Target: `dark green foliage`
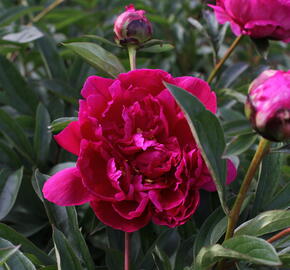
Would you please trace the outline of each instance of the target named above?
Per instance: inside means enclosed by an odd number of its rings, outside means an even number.
[[[132,0],[77,0],[65,1],[31,25],[32,19],[54,1],[46,0],[33,0],[21,1],[1,0],[0,5],[0,236],[0,269],[23,270],[65,270],[122,269],[124,233],[106,227],[97,219],[88,205],[73,207],[60,207],[45,200],[41,192],[43,184],[49,176],[62,169],[75,165],[76,157],[58,147],[52,137],[76,119],[81,88],[86,78],[94,74],[107,77],[115,77],[121,72],[129,70],[128,52],[115,44],[113,38],[113,24],[116,17]],[[290,188],[289,145],[273,146],[272,153],[264,160],[252,186],[240,222],[245,223],[238,228],[235,238],[223,244],[222,240],[226,225],[226,217],[221,207],[216,193],[201,192],[200,208],[188,223],[178,228],[172,229],[151,224],[132,234],[132,270],[164,270],[207,269],[223,258],[245,259],[248,263],[238,262],[249,269],[273,269],[282,262],[284,269],[290,268],[289,249],[289,237],[274,243],[274,248],[260,237],[267,238],[290,225],[289,220]],[[223,208],[230,207],[238,191],[241,181],[257,145],[257,137],[244,116],[244,104],[249,84],[260,72],[268,67],[290,69],[289,46],[278,42],[256,42],[254,46],[246,37],[225,65],[212,85],[219,102],[217,117],[204,109],[200,102],[176,87],[168,86],[187,114],[192,123],[195,135],[214,174]],[[161,68],[176,76],[198,76],[205,79],[234,38],[227,25],[219,25],[203,0],[156,1],[152,0],[138,0],[133,2],[138,9],[145,9],[154,29],[153,39],[137,52],[137,68]],[[225,186],[225,158],[231,158],[239,168],[237,180],[230,187]],[[263,56],[268,53],[268,63],[257,53],[256,47]],[[256,248],[263,250],[260,255],[252,251]],[[263,268],[256,268],[256,263],[264,264]]]

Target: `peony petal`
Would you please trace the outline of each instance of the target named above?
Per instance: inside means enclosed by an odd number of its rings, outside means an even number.
[[[199,99],[200,103],[201,101],[207,109],[214,113],[216,113],[217,106],[216,101],[216,97],[215,93],[211,91],[210,86],[204,81],[198,78],[187,76],[183,76],[185,77],[179,77],[175,78],[175,84],[180,87],[186,90]]]
[[[118,229],[127,232],[132,232],[136,231],[140,229],[148,224],[151,218],[151,214],[149,210],[145,211],[144,211],[142,215],[138,217],[130,219],[126,219],[118,214],[113,208],[111,203],[110,202],[102,201],[94,201],[90,203],[97,217],[105,224],[116,229]]]
[[[54,137],[58,144],[66,150],[76,155],[78,155],[80,150],[80,143],[81,139],[79,122],[78,121],[74,121],[69,124],[65,129],[58,134],[54,136]]]
[[[115,161],[112,157],[113,153],[108,153],[104,146],[102,142],[96,143],[91,142],[84,140],[82,140],[80,155],[77,162],[77,166],[79,169],[83,179],[84,185],[97,197],[104,200],[112,201],[116,201],[125,199],[125,194],[122,189],[121,182],[127,182],[123,180],[126,179],[115,166]]]
[[[95,95],[97,94],[101,95],[108,100],[110,99],[110,95],[109,94],[108,89],[110,86],[114,81],[113,79],[104,78],[97,76],[91,76],[87,78],[81,91],[81,95],[85,98],[86,98],[91,95]]]
[[[50,201],[58,205],[65,206],[78,205],[86,203],[94,199],[94,198],[90,193],[84,186],[78,169],[76,168],[67,168],[57,173],[48,179],[45,183],[43,189],[43,193],[45,198]]]

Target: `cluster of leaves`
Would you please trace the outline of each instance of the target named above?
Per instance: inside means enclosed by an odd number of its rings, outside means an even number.
[[[76,116],[80,89],[86,77],[92,74],[113,77],[129,68],[126,50],[119,49],[113,42],[112,26],[114,19],[130,1],[112,0],[68,0],[50,10],[51,4],[64,1],[28,0],[17,1],[1,0],[0,5],[0,219],[0,269],[22,270],[41,269],[45,270],[61,269],[65,270],[122,269],[124,236],[122,232],[108,228],[98,221],[89,206],[71,207],[60,207],[43,200],[41,189],[47,177],[64,168],[74,165],[75,157],[60,149],[52,138],[52,134],[60,131]],[[269,67],[290,69],[290,56],[286,54],[288,46],[277,42],[271,43],[268,61],[263,60],[246,38],[213,85],[216,90],[220,104],[218,114],[221,121],[207,112],[197,100],[174,86],[168,86],[187,114],[196,138],[204,152],[204,156],[217,182],[218,194],[203,192],[199,209],[190,222],[176,229],[170,229],[152,224],[132,235],[132,269],[208,269],[222,258],[228,258],[241,269],[252,269],[255,264],[265,265],[270,269],[277,267],[290,267],[289,236],[271,245],[265,241],[272,234],[290,225],[290,214],[287,210],[290,204],[290,168],[285,160],[288,156],[278,150],[279,145],[265,158],[241,214],[242,225],[236,230],[234,238],[221,244],[221,239],[226,227],[226,210],[231,205],[256,146],[257,136],[251,129],[242,111],[248,85],[259,72]],[[162,68],[176,76],[187,75],[207,76],[218,58],[223,54],[233,37],[227,26],[219,26],[214,16],[205,6],[204,1],[165,1],[142,0],[133,2],[137,8],[146,10],[154,26],[154,36],[166,41],[175,47],[155,41],[155,45],[138,52],[138,67]],[[239,178],[229,188],[225,188],[225,163],[220,157],[231,157],[239,167]],[[284,147],[283,152],[287,152],[290,148]],[[212,136],[200,136],[208,133]],[[247,263],[237,262],[242,259]]]

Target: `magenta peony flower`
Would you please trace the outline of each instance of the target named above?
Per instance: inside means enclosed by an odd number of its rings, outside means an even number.
[[[169,74],[161,70],[140,69],[119,75],[117,79],[107,79],[96,76],[89,77],[85,83],[81,93],[84,99],[80,100],[80,104],[78,121],[72,122],[62,132],[55,136],[56,141],[64,148],[78,156],[76,168],[66,169],[49,178],[44,187],[43,192],[46,199],[62,206],[77,205],[89,202],[97,217],[104,223],[114,228],[129,232],[137,230],[146,225],[151,219],[157,224],[173,227],[184,224],[194,213],[199,203],[199,188],[215,192],[215,186],[199,150],[195,142],[185,118],[171,94],[164,86],[163,81],[177,85],[185,89],[194,95],[212,112],[216,113],[216,96],[205,81],[192,77],[184,77],[174,78]],[[229,160],[227,183],[231,182],[236,176],[236,169]]]
[[[125,12],[118,16],[114,24],[114,30],[116,37],[116,42],[122,45],[131,44],[137,44],[135,45],[141,44],[151,39],[152,35],[152,26],[149,20],[145,16],[145,10],[135,10],[134,5],[132,4],[127,6]]]
[[[230,22],[232,30],[236,35],[248,35],[254,38],[268,38],[277,40],[281,40],[285,42],[290,42],[290,0],[217,0],[215,5],[210,5],[215,11],[218,21],[223,24],[226,22]]]
[[[290,139],[290,71],[267,70],[262,73],[250,86],[248,98],[245,107],[246,115],[251,121],[253,128],[264,137],[272,141],[281,141]]]

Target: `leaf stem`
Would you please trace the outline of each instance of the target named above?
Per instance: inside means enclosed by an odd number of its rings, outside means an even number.
[[[66,0],[56,0],[48,6],[42,11],[34,17],[32,19],[29,25],[31,25],[33,23],[37,22],[48,13],[60,4]]]
[[[209,76],[208,80],[206,81],[210,84],[213,80],[217,74],[218,72],[225,62],[229,57],[240,42],[242,40],[243,36],[244,35],[241,35],[237,37],[231,45],[229,49],[227,51],[223,57],[216,65]]]
[[[239,214],[240,216],[240,211],[248,190],[258,168],[260,163],[265,155],[266,154],[268,153],[270,146],[271,142],[263,138],[261,138],[258,147],[249,167],[241,186],[237,197],[231,211],[230,212],[229,216],[227,229],[225,239],[226,240],[232,237],[233,235],[234,229],[238,220]]]
[[[131,46],[128,46],[129,59],[130,63],[130,68],[131,70],[135,70],[136,68],[136,52],[137,47],[133,45],[129,45]]]
[[[131,234],[127,232],[125,232],[125,251],[124,266],[124,270],[130,270],[130,238]]]

